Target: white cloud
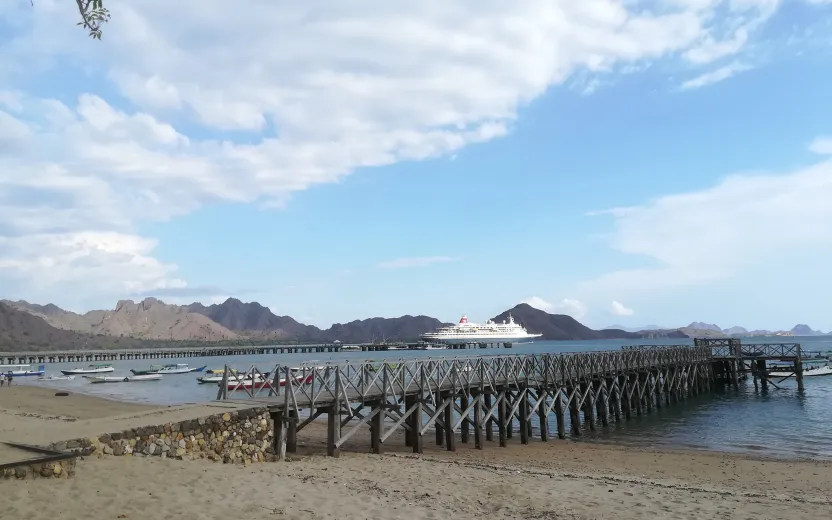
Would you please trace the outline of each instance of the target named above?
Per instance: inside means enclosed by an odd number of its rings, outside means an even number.
[[[152,256],[154,240],[137,236],[137,225],[149,220],[164,221],[223,200],[279,208],[296,192],[341,179],[355,169],[453,154],[464,146],[506,135],[520,106],[580,71],[602,73],[688,52],[688,60],[698,62],[739,51],[746,41],[737,37],[748,20],[762,19],[776,2],[759,0],[683,0],[649,6],[616,0],[554,1],[549,0],[426,2],[318,2],[249,0],[244,9],[228,10],[221,0],[147,0],[116,5],[102,42],[93,42],[72,22],[78,17],[71,1],[39,0],[33,5],[5,2],[0,14],[20,32],[0,45],[4,63],[0,76],[4,85],[53,85],[60,89],[86,84],[101,92],[63,91],[43,100],[8,90],[0,95],[0,235],[6,245],[0,252],[0,285],[10,287],[13,281],[26,297],[29,285],[58,280],[40,260],[52,251],[69,280],[88,275],[85,292],[111,298],[122,290],[122,278],[147,289],[183,283],[172,267]],[[78,236],[85,236],[95,254],[68,260]],[[57,301],[75,296],[56,287]],[[116,107],[123,95],[135,108]],[[110,90],[109,77],[120,95],[101,94]],[[86,81],[63,81],[64,72]],[[124,248],[109,247],[116,236]]]
[[[614,315],[619,316],[631,316],[634,314],[634,310],[625,306],[621,303],[615,300],[611,301],[611,311]]]
[[[533,296],[521,302],[543,311],[555,314],[566,314],[578,320],[587,315],[587,307],[580,301],[575,299],[565,298],[556,303],[549,302],[544,299],[537,296]]]
[[[608,238],[610,247],[618,251],[645,260],[645,267],[610,272],[578,285],[574,292],[586,299],[610,298],[613,294],[632,301],[648,294],[719,283],[748,272],[780,266],[790,252],[799,252],[807,258],[820,258],[832,253],[832,204],[832,159],[784,174],[751,174],[730,176],[711,188],[693,192],[664,196],[637,206],[611,209],[603,213],[613,217],[613,229]]]
[[[682,83],[681,89],[694,89],[699,88],[723,81],[730,78],[739,73],[749,70],[750,66],[737,62],[730,64],[700,75]]]
[[[431,257],[419,257],[401,258],[389,261],[386,261],[378,264],[378,267],[384,269],[395,269],[410,268],[425,267],[437,264],[459,261],[459,258],[444,256],[433,256]]]
[[[822,136],[814,139],[809,146],[809,149],[813,152],[817,154],[824,155],[832,155],[832,136]]]

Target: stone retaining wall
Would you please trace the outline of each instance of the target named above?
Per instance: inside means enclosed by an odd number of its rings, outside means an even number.
[[[76,439],[52,444],[48,448],[61,452],[75,452],[83,456],[156,456],[183,459],[206,458],[227,463],[250,463],[274,460],[273,447],[273,424],[267,409],[259,408],[231,412],[175,423],[169,423],[109,433],[97,437]]]
[[[76,458],[56,462],[40,463],[15,467],[10,469],[0,470],[0,477],[5,479],[48,478],[61,478],[72,477],[75,473]]]

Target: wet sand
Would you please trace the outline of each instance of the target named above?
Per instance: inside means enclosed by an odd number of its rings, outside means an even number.
[[[11,518],[83,518],[95,519],[132,518],[223,519],[240,517],[300,519],[519,519],[660,518],[801,519],[828,518],[832,505],[832,464],[825,462],[767,460],[715,453],[660,452],[555,440],[546,443],[536,440],[523,447],[516,435],[505,449],[487,441],[484,451],[460,442],[453,454],[433,445],[432,434],[425,436],[425,456],[413,456],[405,446],[401,435],[392,435],[385,444],[386,455],[367,455],[369,435],[361,431],[350,441],[339,459],[323,457],[325,426],[313,423],[298,435],[301,446],[289,461],[237,467],[203,460],[184,461],[129,457],[108,457],[79,461],[74,479],[11,481],[0,482],[6,514]],[[141,419],[143,414],[186,413],[155,409],[145,410],[113,405],[113,412]],[[55,435],[70,430],[73,422],[52,420]],[[66,404],[65,416],[81,416],[93,400],[75,410]],[[48,396],[28,397],[24,401],[35,406],[42,397],[46,402],[40,412],[53,405]],[[75,421],[125,421],[116,417],[94,417]],[[98,413],[93,405],[87,412]]]

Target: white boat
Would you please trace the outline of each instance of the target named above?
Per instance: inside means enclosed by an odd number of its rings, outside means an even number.
[[[199,372],[203,371],[206,367],[205,366],[197,368],[190,368],[188,364],[171,364],[165,366],[159,370],[154,373],[162,375],[181,374],[195,372]]]
[[[37,370],[32,370],[30,365],[26,364],[20,365],[0,365],[0,375],[10,375],[13,377],[42,376],[45,372],[45,365],[41,364]]]
[[[528,333],[524,327],[514,321],[513,317],[509,315],[508,321],[499,324],[489,320],[484,324],[469,323],[467,316],[463,315],[458,324],[440,328],[436,331],[424,334],[420,337],[427,342],[449,344],[478,344],[501,343],[508,345],[526,342],[543,335]]]
[[[45,375],[40,377],[37,379],[41,381],[62,380],[73,380],[75,379],[75,375],[63,376],[53,375],[45,376]]]
[[[157,381],[161,379],[161,375],[155,374],[149,374],[145,375],[119,376],[83,376],[91,383],[123,383],[134,382]]]
[[[828,366],[812,367],[803,370],[803,377],[824,376],[832,375],[832,367]],[[792,369],[787,371],[776,371],[768,373],[770,378],[781,378],[796,377]]]
[[[92,364],[85,368],[78,368],[67,370],[61,370],[61,373],[65,375],[77,375],[92,374],[107,373],[115,371],[111,364]]]

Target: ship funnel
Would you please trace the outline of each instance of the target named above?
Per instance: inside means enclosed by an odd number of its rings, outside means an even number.
[[[463,315],[459,322],[461,324],[467,324],[468,322],[468,320],[467,315]]]

